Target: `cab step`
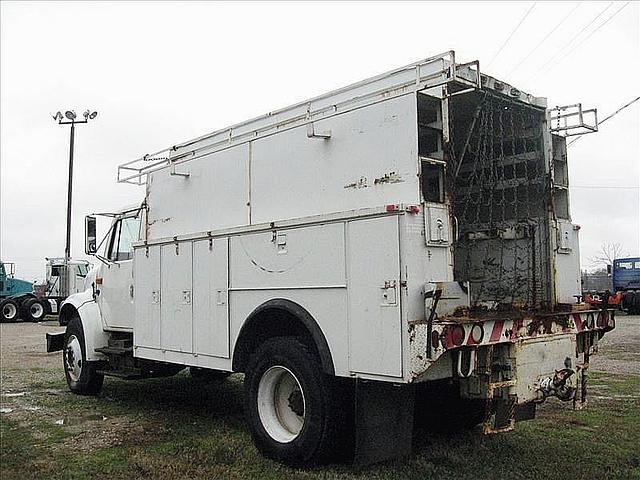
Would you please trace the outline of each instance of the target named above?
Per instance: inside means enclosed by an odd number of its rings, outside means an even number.
[[[114,377],[127,380],[140,379],[144,378],[140,369],[124,370],[110,370],[98,370],[97,373],[101,375]]]

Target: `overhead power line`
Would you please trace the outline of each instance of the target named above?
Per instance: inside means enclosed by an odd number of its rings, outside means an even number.
[[[507,77],[517,70],[526,60],[530,58],[533,53],[563,24],[577,9],[581,6],[582,2],[578,2],[575,7],[566,14],[545,36],[538,44],[505,75]]]
[[[618,109],[598,123],[598,127],[607,121],[615,116],[619,113],[639,100],[640,100],[640,96],[638,96]],[[568,143],[567,142],[567,147],[568,147],[580,139],[585,134],[581,134]]]
[[[535,6],[537,2],[534,2],[527,11],[518,23],[514,29],[503,43],[496,53],[487,65],[489,68],[491,65],[497,58],[502,51],[528,16]]]
[[[548,61],[541,66],[537,71],[532,78],[536,78],[546,66],[550,64],[570,46],[578,37],[594,23],[612,6],[614,2],[611,2],[603,9],[587,24],[567,42],[550,57]]]
[[[630,2],[627,2],[624,4],[609,17],[603,22],[588,34],[581,42],[577,44],[563,55],[553,64],[546,69],[543,73],[552,69],[590,38],[597,32],[602,28],[611,20],[619,14]]]

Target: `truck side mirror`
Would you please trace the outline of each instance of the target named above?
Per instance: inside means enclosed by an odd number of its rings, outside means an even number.
[[[97,239],[96,230],[96,217],[92,216],[85,216],[85,254],[92,255],[96,253],[97,249],[96,243]]]
[[[611,264],[607,264],[606,269],[607,267],[607,274],[610,276],[612,272],[612,266]]]

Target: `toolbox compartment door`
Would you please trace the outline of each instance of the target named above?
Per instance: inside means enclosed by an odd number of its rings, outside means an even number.
[[[351,371],[361,373],[385,375],[398,377],[402,375],[402,361],[400,299],[401,295],[399,248],[398,217],[391,216],[348,222],[348,256],[349,334],[349,366]]]

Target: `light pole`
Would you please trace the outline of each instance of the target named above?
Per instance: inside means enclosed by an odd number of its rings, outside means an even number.
[[[72,195],[73,165],[75,124],[81,124],[88,123],[88,121],[94,119],[97,115],[96,111],[91,112],[87,109],[83,114],[84,120],[76,120],[77,117],[75,111],[66,111],[64,115],[59,111],[53,116],[54,121],[61,125],[71,125],[70,132],[70,143],[69,158],[68,181],[67,210],[66,227],[65,264],[67,264],[71,257],[70,247],[71,233],[71,217]]]

